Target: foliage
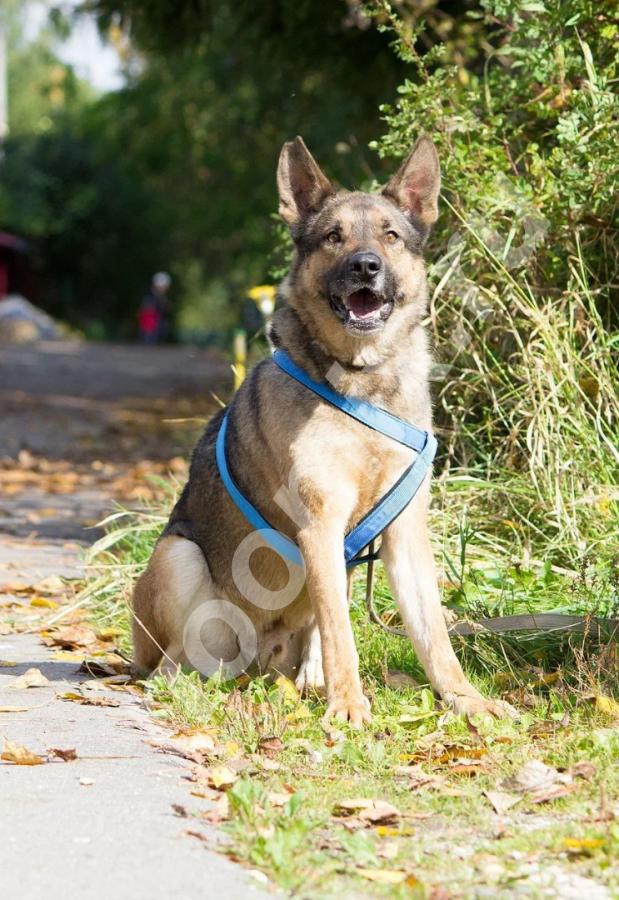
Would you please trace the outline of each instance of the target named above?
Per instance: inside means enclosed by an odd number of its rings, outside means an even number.
[[[618,166],[616,152],[617,102],[614,90],[618,33],[607,4],[483,0],[473,19],[485,32],[478,57],[450,66],[448,45],[438,42],[425,55],[418,55],[420,24],[410,18],[397,18],[388,3],[380,0],[370,5],[381,27],[395,31],[397,52],[410,64],[410,75],[400,88],[397,104],[382,108],[389,131],[376,145],[383,156],[404,156],[422,123],[437,143],[443,166],[445,210],[431,245],[444,253],[430,270],[434,280],[431,322],[441,364],[436,372],[440,424],[446,439],[447,463],[493,489],[482,491],[488,541],[511,536],[515,556],[536,556],[575,567],[577,559],[616,555],[619,544],[618,490],[617,308],[610,294],[617,282],[616,196]]]

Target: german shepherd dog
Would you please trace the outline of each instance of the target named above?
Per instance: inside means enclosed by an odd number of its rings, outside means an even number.
[[[230,497],[216,466],[215,446],[224,411],[211,420],[193,454],[188,481],[134,593],[135,667],[142,672],[191,665],[208,675],[221,667],[233,674],[251,668],[288,674],[304,692],[327,690],[327,716],[359,726],[370,720],[369,704],[363,693],[348,606],[347,575],[343,553],[343,537],[397,481],[414,457],[412,451],[330,406],[267,359],[258,364],[237,392],[229,409],[226,444],[229,469],[241,490],[272,526],[298,544],[306,567],[292,566],[251,527]],[[316,381],[330,381],[339,393],[366,400],[427,431],[432,425],[429,374],[431,358],[422,322],[426,314],[427,291],[422,249],[437,214],[441,167],[432,141],[423,136],[380,194],[335,190],[299,137],[282,147],[277,174],[281,216],[290,229],[296,247],[291,269],[281,288],[286,303],[274,316],[269,338]],[[435,691],[458,713],[511,714],[508,705],[483,698],[465,676],[451,646],[443,615],[427,524],[430,481],[428,476],[410,504],[384,532],[380,554],[409,637]]]

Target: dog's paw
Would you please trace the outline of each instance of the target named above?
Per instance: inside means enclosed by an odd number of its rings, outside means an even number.
[[[367,698],[361,693],[354,693],[350,693],[335,697],[329,702],[327,710],[323,719],[324,724],[333,719],[339,722],[348,722],[353,728],[359,728],[371,722],[370,704]]]
[[[295,684],[300,693],[305,696],[315,693],[321,695],[325,695],[325,679],[322,664],[322,659],[320,655],[316,657],[312,656],[302,661],[299,667],[298,673],[295,679]]]
[[[515,708],[505,701],[485,698],[471,688],[470,692],[462,693],[455,692],[443,695],[443,699],[453,710],[457,715],[466,716],[473,716],[479,714],[491,715],[496,718],[516,718],[520,715]]]

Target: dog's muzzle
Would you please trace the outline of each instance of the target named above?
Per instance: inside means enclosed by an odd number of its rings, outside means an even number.
[[[391,279],[380,256],[370,251],[359,251],[350,255],[329,280],[328,294],[330,306],[349,332],[360,334],[366,334],[382,329],[393,310],[393,292],[389,290]]]

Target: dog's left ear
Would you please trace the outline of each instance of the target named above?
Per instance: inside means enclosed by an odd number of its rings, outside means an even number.
[[[284,144],[280,154],[277,172],[277,183],[279,194],[279,212],[283,220],[292,228],[313,212],[317,211],[328,196],[333,193],[333,187],[312,156],[301,137],[297,136],[293,141]]]
[[[383,195],[394,202],[407,216],[419,222],[428,230],[438,218],[438,198],[440,190],[440,166],[437,151],[430,138],[422,136],[416,142],[409,156],[382,191]]]

